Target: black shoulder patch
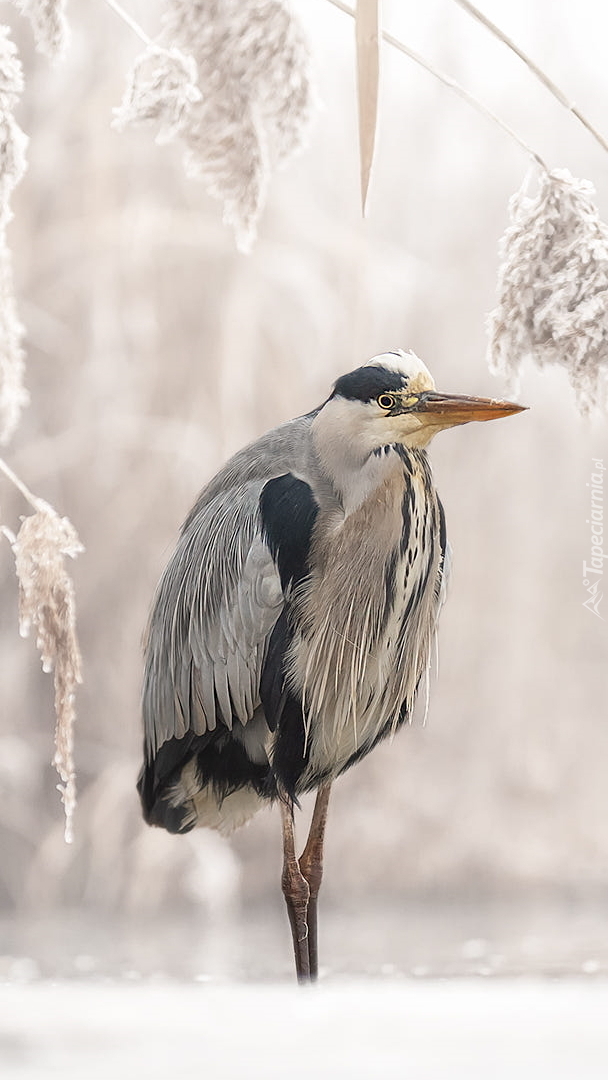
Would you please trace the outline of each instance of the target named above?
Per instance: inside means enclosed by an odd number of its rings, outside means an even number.
[[[267,724],[271,732],[275,730],[281,718],[289,692],[284,680],[284,659],[292,639],[292,633],[286,608],[284,609],[276,622],[269,639],[261,675],[260,686],[260,697],[263,706]]]
[[[308,484],[289,473],[268,481],[260,494],[260,508],[264,538],[276,563],[284,592],[293,584],[297,584],[308,572],[308,562],[312,533],[318,510],[318,505]]]
[[[285,608],[272,631],[261,677],[260,695],[268,728],[276,733],[272,757],[272,783],[279,785],[291,798],[295,799],[299,780],[308,762],[310,747],[305,745],[305,726],[301,703],[286,683],[285,676],[285,658],[293,637],[288,612]]]
[[[305,744],[305,729],[301,703],[286,681],[285,661],[293,636],[289,600],[270,636],[261,674],[260,694],[267,725],[276,734],[271,762],[272,778],[269,782],[268,794],[276,793],[274,785],[278,785],[295,800],[298,783],[307,762],[309,751]],[[309,485],[289,473],[267,483],[261,493],[260,504],[264,535],[278,569],[284,592],[304,579],[309,572],[310,545],[318,507]]]
[[[363,366],[339,378],[335,384],[332,396],[340,396],[351,400],[370,401],[383,392],[388,392],[402,389],[407,383],[406,376],[379,365]]]

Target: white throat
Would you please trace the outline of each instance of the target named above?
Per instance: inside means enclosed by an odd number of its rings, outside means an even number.
[[[339,496],[347,516],[357,509],[400,468],[400,459],[393,449],[378,449],[365,435],[353,409],[353,403],[338,398],[327,403],[313,422],[311,430],[314,445],[320,466]]]

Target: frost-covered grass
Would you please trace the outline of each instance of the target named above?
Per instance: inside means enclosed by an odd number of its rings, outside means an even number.
[[[127,1077],[227,1080],[237,1077],[294,1080],[330,1077],[334,1080],[410,1080],[487,1080],[527,1080],[605,1080],[608,1068],[608,982],[601,980],[461,980],[329,982],[310,989],[290,985],[186,984],[169,982],[128,986],[112,983],[45,982],[0,987],[0,1063],[3,1080],[36,1080],[53,1076],[91,1080]]]

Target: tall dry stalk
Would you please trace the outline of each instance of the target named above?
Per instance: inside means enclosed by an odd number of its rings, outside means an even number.
[[[374,157],[378,115],[381,44],[381,25],[380,0],[357,0],[356,20],[357,79],[362,212],[365,216]]]
[[[59,786],[65,810],[65,836],[67,843],[73,840],[73,818],[76,802],[75,770],[73,756],[73,733],[75,717],[75,692],[77,684],[81,682],[81,660],[75,625],[76,614],[73,584],[65,568],[64,557],[74,558],[84,550],[68,518],[60,518],[52,507],[38,499],[38,508],[34,514],[23,518],[19,532],[12,542],[19,585],[19,615],[21,636],[28,636],[32,625],[36,632],[36,644],[41,656],[44,672],[54,672],[56,726],[54,764],[63,783]]]
[[[23,74],[15,46],[9,37],[8,27],[0,27],[0,444],[6,444],[13,435],[28,397],[24,384],[24,353],[22,348],[23,328],[18,318],[13,284],[12,261],[6,238],[6,229],[12,217],[10,201],[14,189],[22,178],[26,168],[25,153],[28,141],[15,119],[13,113],[23,88]]]
[[[54,762],[62,782],[60,786],[65,812],[65,838],[70,842],[73,834],[73,816],[76,798],[73,756],[74,696],[76,684],[81,680],[81,664],[75,626],[75,609],[73,585],[64,565],[64,556],[74,557],[83,549],[68,518],[61,518],[50,505],[33,495],[8,465],[0,458],[0,472],[11,482],[34,509],[34,514],[22,518],[17,535],[5,524],[0,524],[0,531],[9,541],[13,550],[20,597],[20,631],[26,637],[31,626],[35,627],[44,670],[54,672],[56,725]],[[10,196],[26,169],[25,152],[28,140],[15,121],[13,112],[23,88],[23,75],[17,52],[6,27],[0,27],[0,443],[7,445],[15,431],[28,396],[23,384],[24,367],[23,328],[18,318],[14,294],[11,255],[6,240],[6,229],[11,219]],[[17,0],[17,7],[31,20],[38,48],[49,55],[57,57],[65,46],[66,28],[63,0]]]

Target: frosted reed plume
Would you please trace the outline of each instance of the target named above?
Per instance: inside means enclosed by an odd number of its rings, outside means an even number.
[[[62,56],[66,48],[68,40],[68,25],[66,17],[67,0],[12,0],[16,7],[31,22],[37,49],[53,60]]]
[[[72,822],[76,799],[73,753],[74,700],[76,686],[81,680],[81,659],[76,635],[74,589],[64,564],[64,556],[75,558],[83,549],[75,530],[67,518],[60,518],[53,508],[41,500],[36,498],[37,512],[24,518],[16,538],[12,542],[19,585],[20,634],[27,637],[33,624],[37,634],[36,644],[42,659],[43,671],[54,673],[56,723],[54,764],[63,783],[59,786],[65,810],[65,838],[69,843],[72,838]]]
[[[128,76],[128,84],[121,106],[115,110],[115,120],[113,126],[122,131],[129,123],[149,121],[156,121],[159,127],[157,142],[166,142],[180,133],[187,121],[188,114],[193,104],[201,99],[201,93],[197,85],[197,69],[193,58],[174,47],[165,51],[151,44],[137,59]]]
[[[76,684],[81,681],[81,663],[75,628],[75,610],[73,584],[64,567],[64,555],[74,557],[83,549],[68,518],[61,519],[51,506],[34,496],[4,461],[0,458],[0,470],[34,508],[35,513],[23,519],[17,538],[7,528],[0,526],[13,548],[20,595],[20,631],[26,637],[32,624],[37,628],[37,643],[45,672],[54,671],[56,725],[54,763],[62,782],[59,786],[65,810],[65,838],[72,840],[72,822],[76,799],[73,755],[74,695]],[[0,27],[0,443],[8,442],[15,430],[28,397],[23,385],[24,355],[21,343],[24,331],[18,319],[14,294],[11,257],[6,238],[6,229],[12,217],[9,198],[25,172],[27,138],[15,122],[13,112],[23,88],[22,67],[6,27]],[[54,57],[61,53],[66,43],[65,0],[15,0],[17,8],[32,21],[38,49]]]
[[[538,192],[532,196],[526,194],[526,184],[510,201],[511,223],[500,243],[501,263],[498,284],[498,305],[489,317],[489,362],[491,369],[508,377],[514,382],[525,358],[530,355],[539,366],[555,362],[566,368],[582,414],[608,405],[608,227],[601,221],[593,199],[594,189],[590,181],[574,178],[565,169],[540,176]]]
[[[248,251],[254,239],[257,220],[263,206],[270,172],[301,147],[311,111],[311,92],[308,50],[300,27],[284,0],[168,0],[161,37],[135,62],[122,105],[116,112],[116,126],[142,121],[157,121],[161,140],[179,135],[186,148],[185,167],[188,174],[201,180],[208,192],[224,203],[224,221],[234,227],[239,248]]]
[[[25,152],[28,140],[15,121],[13,111],[23,88],[22,70],[15,46],[8,36],[8,28],[0,26],[0,443],[5,444],[9,441],[18,423],[21,412],[28,399],[23,383],[24,369],[24,355],[22,347],[23,328],[18,318],[13,285],[12,262],[6,239],[6,228],[12,217],[10,202],[12,192],[23,176],[26,166]]]

